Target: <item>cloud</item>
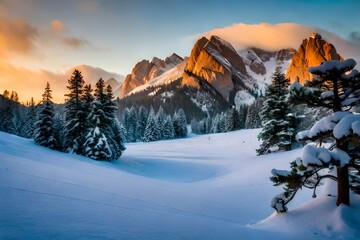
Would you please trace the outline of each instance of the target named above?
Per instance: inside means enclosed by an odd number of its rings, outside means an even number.
[[[62,41],[65,45],[74,49],[78,49],[88,45],[92,45],[85,39],[72,37],[64,37],[63,36]]]
[[[101,76],[105,81],[110,78],[113,78],[120,82],[124,80],[124,76],[101,69],[86,65],[82,65],[70,68],[64,72],[55,72],[44,70],[32,70],[20,67],[17,67],[10,64],[0,63],[0,94],[5,90],[16,91],[19,95],[20,101],[25,102],[29,100],[33,97],[36,101],[40,101],[47,81],[50,85],[53,92],[53,101],[59,103],[64,102],[64,95],[68,90],[66,87],[68,83],[67,82],[75,68],[81,71],[86,83],[87,84],[91,83],[93,87]]]
[[[28,55],[36,49],[36,43],[35,45],[36,40],[39,36],[39,32],[37,28],[33,26],[22,20],[11,20],[4,18],[0,18],[0,57],[5,57],[12,53],[23,55]]]
[[[360,45],[358,41],[360,36],[357,32],[353,32],[350,36],[349,41],[325,30],[319,28],[292,23],[288,23],[270,24],[266,23],[254,24],[247,24],[239,23],[227,27],[214,29],[207,32],[190,36],[190,38],[198,38],[202,36],[209,37],[212,35],[216,35],[231,43],[235,49],[240,50],[249,47],[255,46],[267,50],[278,50],[291,47],[297,50],[302,42],[303,39],[308,37],[313,32],[317,32],[321,34],[323,38],[334,45],[337,50],[337,52],[345,58],[354,58],[360,65]]]
[[[82,0],[80,3],[80,10],[81,10],[87,13],[92,13],[96,12],[99,8],[99,5],[97,1],[93,0]]]
[[[359,43],[360,45],[360,32],[354,31],[350,33],[348,38],[349,38],[350,41],[355,43]]]
[[[315,28],[291,23],[270,24],[266,23],[254,24],[246,24],[240,23],[234,25],[222,28],[214,29],[210,31],[200,34],[196,35],[197,36],[202,35],[208,37],[215,35],[219,36],[232,44],[237,49],[243,49],[248,47],[255,46],[268,50],[278,50],[283,48],[290,47],[297,48],[299,45],[299,39],[302,39],[307,36],[311,33],[315,31]]]
[[[60,20],[56,19],[52,21],[49,26],[52,31],[57,32],[61,32],[65,30],[66,30],[66,28],[64,24],[64,22],[63,24]]]

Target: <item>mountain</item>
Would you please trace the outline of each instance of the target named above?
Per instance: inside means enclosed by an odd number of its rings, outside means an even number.
[[[164,64],[158,58],[154,58],[151,62],[144,60],[136,64],[132,71],[132,74],[127,76],[122,89],[121,97],[141,91],[151,86],[157,86],[171,82],[177,79],[181,78],[181,85],[186,85],[196,89],[207,88],[227,101],[233,103],[237,93],[252,92],[256,95],[261,94],[267,84],[269,84],[271,75],[274,71],[277,64],[284,65],[284,71],[287,67],[289,62],[295,53],[295,49],[286,49],[271,52],[256,48],[250,48],[237,52],[231,45],[231,44],[216,36],[211,36],[210,39],[204,37],[199,39],[195,44],[191,52],[190,56],[182,61],[176,55],[172,55],[176,60],[173,68],[169,69],[164,68]],[[159,76],[152,74],[155,71],[150,69],[159,69],[164,70]],[[255,99],[253,95],[252,99]]]
[[[311,80],[313,79],[312,75],[308,72],[308,68],[312,66],[317,66],[326,61],[333,60],[344,60],[337,52],[334,46],[323,39],[319,33],[312,33],[308,39],[304,39],[297,52],[294,56],[290,65],[286,73],[286,77],[290,79],[292,83],[298,79],[302,84],[307,80]]]
[[[226,110],[231,105],[250,104],[259,96],[263,94],[266,86],[271,83],[271,76],[277,65],[282,65],[285,72],[296,50],[292,49],[283,49],[279,51],[268,51],[253,47],[239,51],[235,50],[231,44],[216,36],[211,36],[210,39],[203,37],[196,42],[189,57],[181,58],[174,54],[164,60],[154,57],[152,61],[144,60],[136,64],[131,73],[127,76],[121,89],[120,97],[124,99],[120,105],[124,107],[139,106],[156,107],[161,106],[171,112],[173,108],[186,108],[192,117],[200,116]]]
[[[137,63],[132,70],[132,73],[127,75],[122,86],[120,96],[121,98],[132,91],[134,89],[161,75],[168,70],[179,64],[183,61],[183,58],[174,53],[168,57],[164,60],[154,57],[151,62],[147,60],[143,60]]]
[[[114,85],[121,84],[124,80],[124,76],[116,73],[110,72],[107,71],[101,68],[89,66],[90,65],[79,65],[77,66],[72,68],[66,71],[65,76],[66,76],[70,77],[74,69],[80,70],[82,74],[86,83],[87,84],[91,84],[94,86],[99,79],[101,78],[105,81],[112,79],[114,80],[112,84],[113,89],[118,86]],[[117,82],[117,84],[114,83]]]
[[[201,84],[199,81],[205,81],[209,84],[224,97],[228,101],[230,93],[237,89],[239,90],[246,88],[251,89],[248,82],[253,80],[247,73],[243,59],[229,43],[216,36],[212,36],[209,40],[207,38],[203,37],[197,41],[192,50],[186,67],[183,75],[182,84],[189,85],[195,87],[200,88]]]

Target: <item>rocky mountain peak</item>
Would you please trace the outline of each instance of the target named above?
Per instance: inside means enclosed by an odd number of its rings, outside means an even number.
[[[289,78],[291,82],[298,80],[300,83],[304,83],[307,80],[311,80],[313,79],[312,75],[308,72],[308,68],[312,66],[317,66],[326,61],[333,60],[344,60],[337,52],[334,46],[330,43],[323,39],[320,34],[316,33],[312,33],[307,39],[304,39],[297,52],[294,56],[290,65],[286,73],[286,77]]]
[[[164,60],[157,57],[153,57],[151,61],[145,59],[137,63],[132,70],[131,74],[127,75],[121,89],[120,97],[123,97],[137,87],[145,84],[149,81],[161,75],[168,70],[181,63],[183,60],[181,57],[174,53],[168,57]]]
[[[173,54],[165,58],[165,63],[169,69],[170,66],[174,66],[180,64],[184,59],[175,53],[173,53]]]
[[[202,84],[200,81],[204,81],[210,85],[226,99],[229,99],[230,93],[235,90],[235,86],[241,85],[244,86],[241,79],[245,78],[247,74],[245,65],[242,59],[231,45],[231,44],[216,36],[211,36],[210,39],[203,37],[197,41],[192,50],[184,73],[182,83],[188,85],[198,87]]]

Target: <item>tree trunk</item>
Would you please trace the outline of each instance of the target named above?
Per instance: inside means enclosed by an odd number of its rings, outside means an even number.
[[[348,165],[346,165],[342,167],[337,167],[337,175],[338,181],[337,179],[338,187],[338,193],[336,205],[339,206],[340,204],[344,204],[350,206],[350,199],[349,182]]]

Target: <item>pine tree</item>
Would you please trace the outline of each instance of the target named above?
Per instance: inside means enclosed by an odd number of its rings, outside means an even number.
[[[67,99],[65,105],[65,124],[64,148],[65,152],[73,153],[78,154],[82,154],[82,147],[84,143],[85,139],[86,129],[86,116],[84,112],[83,99],[83,92],[84,80],[81,72],[75,69],[72,75],[68,81],[68,85],[67,87],[71,93],[66,94]]]
[[[355,174],[359,174],[360,164],[359,129],[356,127],[360,125],[360,116],[349,112],[351,108],[360,102],[360,75],[357,71],[353,69],[356,63],[353,59],[349,59],[342,62],[335,60],[326,62],[319,66],[309,68],[309,72],[315,76],[314,80],[306,83],[305,88],[297,82],[293,83],[290,88],[290,100],[297,104],[305,103],[310,106],[315,107],[324,107],[332,110],[333,114],[325,117],[320,120],[309,130],[298,133],[296,138],[300,141],[311,141],[321,145],[325,141],[332,144],[329,148],[321,147],[316,147],[311,144],[306,145],[303,150],[303,157],[297,159],[291,163],[291,171],[279,170],[272,170],[273,177],[270,179],[277,185],[285,184],[285,192],[276,196],[273,200],[271,205],[279,212],[284,212],[287,210],[286,206],[294,197],[298,190],[304,187],[314,189],[313,197],[316,197],[316,189],[322,179],[329,178],[338,182],[337,207],[341,204],[350,205],[349,189],[354,187],[349,181],[349,168],[353,169]],[[336,169],[336,176],[326,173]]]
[[[135,142],[137,133],[136,135],[137,117],[137,109],[133,106],[132,106],[129,111],[127,118],[126,131],[127,129],[127,138],[128,142]]]
[[[164,130],[164,125],[167,117],[162,107],[163,106],[160,106],[158,111],[156,115],[156,120],[157,128],[159,129],[160,135],[160,139],[163,139],[164,135],[163,136]]]
[[[112,100],[113,96],[111,87],[107,87],[105,91],[104,81],[100,78],[96,84],[95,95],[94,93],[95,98],[92,102],[91,107],[91,111],[87,119],[89,122],[88,132],[85,139],[84,148],[84,155],[95,160],[111,160],[118,159],[125,148],[122,142],[120,126],[115,115],[116,107]]]
[[[104,103],[104,111],[105,115],[109,121],[109,123],[107,126],[107,131],[109,138],[108,136],[110,146],[112,150],[112,159],[117,159],[121,156],[123,151],[125,151],[124,141],[123,136],[124,136],[122,126],[121,126],[119,121],[116,116],[117,107],[113,100],[113,92],[112,88],[109,84],[106,89],[106,100]]]
[[[98,99],[92,102],[92,110],[89,116],[88,115],[89,122],[91,126],[89,129],[84,145],[84,155],[95,160],[108,160],[108,161],[112,159],[112,153],[106,133],[106,124],[104,121],[104,113],[102,109],[102,104]]]
[[[37,121],[35,124],[36,128],[35,130],[34,139],[35,143],[52,149],[58,149],[58,143],[55,137],[54,126],[54,109],[52,101],[51,91],[48,81],[43,95],[42,104],[41,108],[37,116]]]
[[[33,98],[31,98],[30,102],[27,109],[26,116],[24,124],[23,135],[22,135],[23,137],[31,139],[34,138],[35,125],[36,119],[36,108],[35,103]]]
[[[156,117],[152,111],[149,115],[147,122],[146,128],[145,129],[143,141],[146,142],[156,141],[160,140],[160,134],[157,123],[156,118]]]
[[[174,113],[173,118],[173,125],[175,132],[175,137],[178,138],[186,137],[187,135],[187,123],[186,116],[184,110],[180,108],[179,110]]]
[[[260,116],[262,120],[263,130],[259,133],[258,138],[263,140],[257,152],[260,155],[279,150],[290,150],[292,142],[294,142],[295,134],[295,123],[293,114],[291,113],[289,105],[286,100],[288,92],[289,81],[282,72],[281,67],[277,66],[275,72],[272,77],[272,83],[266,90],[266,99],[260,112]]]
[[[227,113],[225,123],[225,130],[226,132],[238,130],[240,129],[241,122],[240,124],[240,118],[239,114],[235,108],[231,108]]]
[[[123,139],[127,142],[131,142],[132,141],[128,140],[128,130],[126,130],[130,128],[129,126],[130,124],[129,119],[130,113],[130,109],[126,107],[123,112],[122,115],[122,121],[125,131],[125,139]]]
[[[252,129],[259,128],[262,126],[261,123],[261,119],[259,115],[259,113],[263,105],[263,100],[264,99],[260,98],[253,103],[248,106],[247,109],[245,125],[246,130],[247,129]]]
[[[247,114],[247,109],[248,109],[247,105],[243,104],[242,103],[239,107],[238,111],[239,115],[240,123],[239,122],[240,126],[240,129],[244,129],[245,127],[246,120]]]
[[[89,126],[89,122],[88,124],[87,118],[90,114],[91,113],[92,103],[94,100],[95,99],[92,93],[93,91],[93,90],[90,83],[89,85],[85,85],[83,89],[83,93],[81,97],[82,106],[83,112],[83,114],[86,119],[84,121],[84,126],[86,130]]]
[[[148,116],[148,113],[146,109],[142,106],[139,108],[138,115],[138,119],[136,123],[136,139],[141,141],[144,135],[145,130]]]
[[[166,116],[166,117],[163,124],[162,135],[162,139],[165,140],[174,139],[174,130],[171,117],[170,116]]]
[[[58,149],[60,150],[64,149],[64,134],[65,136],[64,129],[65,124],[64,119],[64,114],[60,112],[55,112],[54,117],[54,122],[53,126],[54,130],[54,136],[57,141],[58,145]]]

